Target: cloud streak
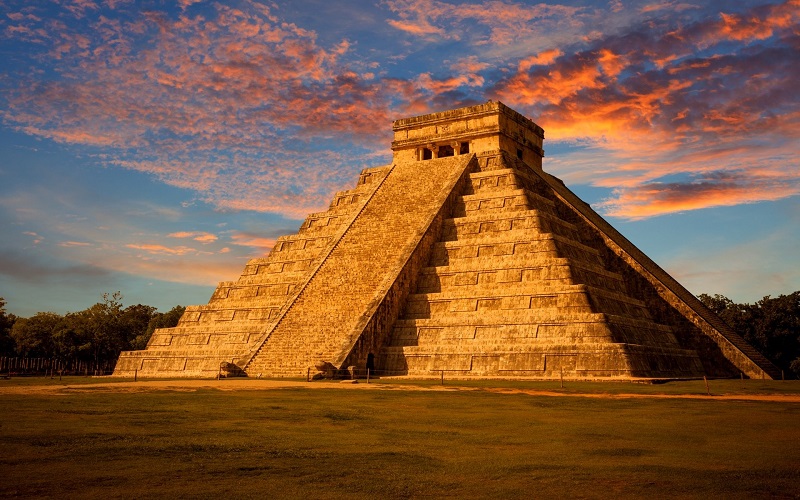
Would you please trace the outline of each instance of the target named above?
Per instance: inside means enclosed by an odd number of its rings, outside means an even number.
[[[795,63],[800,45],[800,3],[794,0],[780,4],[761,6],[740,14],[721,14],[718,19],[706,20],[676,28],[666,23],[599,39],[580,51],[562,54],[555,49],[523,59],[514,74],[497,82],[491,91],[495,96],[536,116],[551,140],[591,144],[605,149],[607,166],[599,169],[592,183],[614,189],[613,196],[603,204],[609,215],[633,219],[707,207],[773,200],[800,194],[800,168],[791,144],[800,139],[800,96],[794,82],[800,80],[800,67]],[[672,182],[666,179],[677,174],[697,177],[689,182]]]
[[[217,241],[218,237],[214,234],[206,232],[200,231],[181,231],[168,234],[167,236],[174,238],[189,238],[202,243],[211,243]]]

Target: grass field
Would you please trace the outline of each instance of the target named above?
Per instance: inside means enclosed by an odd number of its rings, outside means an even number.
[[[96,379],[13,379],[0,382],[0,497],[114,498],[161,497],[272,498],[542,498],[546,497],[583,498],[653,497],[800,498],[800,403],[793,401],[753,401],[716,398],[674,399],[646,397],[650,394],[706,394],[704,382],[684,382],[659,385],[567,383],[563,391],[557,382],[448,382],[471,390],[434,390],[434,382],[395,384],[394,390],[349,390],[337,384],[266,390],[146,390],[130,392],[92,386]],[[800,394],[800,382],[711,381],[712,394]],[[81,382],[81,388],[28,394],[2,392],[4,387],[62,386]],[[496,392],[497,388],[508,391],[532,389],[562,392],[561,397]],[[639,395],[634,398],[614,397],[622,393]]]

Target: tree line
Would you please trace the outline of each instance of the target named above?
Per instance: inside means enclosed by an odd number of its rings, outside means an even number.
[[[0,356],[7,357],[55,359],[77,361],[97,366],[109,365],[113,366],[121,351],[144,349],[155,329],[175,326],[185,310],[184,306],[176,306],[166,313],[159,313],[155,307],[139,304],[123,307],[121,292],[105,293],[101,301],[84,310],[61,315],[50,312],[40,312],[28,318],[17,317],[6,312],[6,301],[0,296]]]
[[[0,357],[66,359],[90,362],[97,366],[115,362],[121,351],[144,349],[155,329],[175,326],[186,308],[178,305],[166,313],[159,313],[155,307],[139,304],[123,307],[121,293],[103,294],[103,300],[82,311],[60,315],[50,312],[40,312],[29,318],[21,318],[6,312],[4,299],[0,296]],[[781,295],[775,298],[767,296],[753,304],[738,304],[722,295],[700,294],[698,298],[725,321],[730,327],[786,373],[800,377],[800,291],[787,295]]]
[[[793,373],[795,377],[800,378],[800,290],[791,294],[776,297],[766,296],[753,304],[738,304],[724,296],[717,294],[713,296],[702,294],[698,297],[707,307],[719,315],[732,329],[788,375]]]

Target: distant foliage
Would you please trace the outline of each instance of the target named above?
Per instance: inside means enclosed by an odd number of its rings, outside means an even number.
[[[123,350],[144,349],[154,329],[176,326],[185,308],[178,305],[166,313],[158,313],[155,307],[139,304],[123,307],[121,292],[111,294],[105,293],[101,301],[82,311],[68,313],[62,316],[51,312],[40,312],[29,318],[18,318],[5,312],[5,301],[0,297],[0,348],[2,356],[16,356],[34,358],[74,359],[99,364],[115,361]]]
[[[13,356],[16,352],[16,348],[15,343],[11,335],[12,328],[17,319],[13,314],[8,314],[5,309],[6,303],[3,297],[0,297],[0,356]]]
[[[753,304],[737,304],[722,295],[711,296],[704,294],[697,296],[703,303],[718,315],[735,331],[787,374],[793,373],[796,377],[800,377],[800,291],[787,295],[781,295],[775,298],[767,296]]]
[[[103,300],[82,311],[68,313],[62,316],[51,312],[40,312],[29,318],[20,318],[6,312],[6,301],[0,296],[0,356],[15,356],[43,358],[75,359],[100,363],[116,360],[121,351],[144,349],[155,329],[175,327],[186,308],[182,306],[176,306],[166,313],[158,313],[155,307],[139,304],[123,307],[121,292],[103,294]],[[800,378],[800,291],[787,295],[781,295],[775,298],[767,296],[753,304],[738,304],[724,296],[702,294],[697,297],[710,309],[716,313],[734,330],[786,373]]]

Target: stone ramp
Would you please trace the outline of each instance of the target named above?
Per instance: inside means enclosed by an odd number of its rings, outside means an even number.
[[[474,161],[474,154],[432,160],[423,164],[412,162],[395,164],[386,178],[290,305],[269,332],[261,346],[250,359],[241,364],[250,376],[303,376],[321,359],[341,367],[347,361],[355,345],[360,342],[363,352],[356,356],[364,357],[382,342],[379,337],[395,319],[418,271],[427,260],[429,243],[437,238],[449,200],[465,178],[470,162]],[[367,329],[374,338],[362,339],[362,335]]]

